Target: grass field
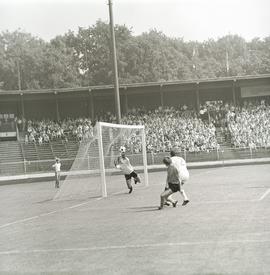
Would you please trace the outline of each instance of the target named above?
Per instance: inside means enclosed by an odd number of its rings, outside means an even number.
[[[49,274],[198,274],[270,274],[270,165],[254,165],[190,170],[191,177],[184,189],[192,201],[183,208],[180,202],[177,208],[167,207],[161,211],[157,210],[160,193],[164,190],[165,172],[149,173],[150,186],[136,185],[132,194],[128,195],[123,176],[114,176],[112,180],[114,184],[108,198],[103,199],[95,197],[80,200],[52,201],[55,191],[53,182],[36,182],[21,184],[0,186],[0,273]],[[180,194],[173,195],[181,201]]]

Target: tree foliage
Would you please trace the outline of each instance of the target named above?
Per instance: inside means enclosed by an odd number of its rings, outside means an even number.
[[[210,39],[204,42],[192,41],[186,42],[181,38],[171,38],[156,30],[151,30],[137,36],[132,35],[131,29],[124,25],[116,25],[115,30],[118,66],[119,83],[131,83],[180,80],[207,78],[214,78],[228,76],[238,76],[262,74],[270,73],[270,36],[263,39],[255,38],[249,42],[237,35],[228,35],[216,40]],[[109,25],[99,20],[96,24],[87,28],[79,28],[77,33],[70,31],[63,35],[58,36],[48,42],[18,30],[13,32],[1,32],[0,37],[0,78],[1,88],[6,90],[25,89],[58,88],[109,84],[113,84],[113,70],[111,54],[111,38]]]

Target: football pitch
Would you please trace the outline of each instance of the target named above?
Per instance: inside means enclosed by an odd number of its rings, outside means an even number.
[[[110,195],[106,198],[93,196],[79,200],[52,201],[55,191],[53,181],[6,185],[0,186],[0,273],[49,274],[193,274],[270,274],[270,165],[264,164],[190,170],[190,179],[184,188],[191,201],[185,207],[181,206],[182,199],[178,193],[173,196],[179,200],[178,208],[166,207],[162,210],[158,210],[160,192],[164,191],[166,171],[149,173],[149,187],[140,184],[134,185],[134,192],[129,195],[123,176],[113,176],[109,179],[114,183],[108,187]]]

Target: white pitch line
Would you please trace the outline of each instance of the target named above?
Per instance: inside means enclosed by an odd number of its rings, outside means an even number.
[[[211,245],[215,245],[219,244],[223,245],[236,244],[244,244],[261,243],[270,242],[270,239],[265,240],[257,240],[245,239],[243,240],[239,240],[217,241],[194,242],[163,243],[143,244],[120,245],[104,246],[97,247],[99,246],[75,248],[51,249],[44,249],[22,250],[16,250],[4,251],[0,251],[0,255],[9,255],[24,254],[47,253],[71,252],[80,252],[108,250],[134,249],[140,249],[160,247],[169,247],[190,246]]]
[[[270,187],[259,199],[259,201],[263,200],[270,192]]]
[[[45,213],[31,217],[23,219],[1,225],[0,224],[0,229],[3,228],[13,225],[22,223],[28,221],[36,219],[42,217],[51,215],[57,213],[67,210],[76,208],[87,204],[93,201],[91,199],[90,201],[78,204],[71,206],[58,210]],[[193,202],[193,204],[213,204],[230,203],[249,202],[254,202],[263,200],[270,192],[270,188],[258,199],[260,200],[241,200],[217,201],[211,201],[197,202]],[[111,194],[114,195],[120,194],[123,192],[118,192]],[[100,197],[96,199],[94,200],[102,200],[103,198],[104,197]],[[143,188],[145,187],[141,188],[139,189],[145,189]]]
[[[196,202],[192,202],[191,200],[190,205],[192,204],[199,205],[204,204],[202,205],[207,204],[222,204],[241,203],[246,202],[250,203],[253,202],[257,202],[257,200],[222,200],[218,201],[210,201]]]
[[[93,201],[89,201],[87,202],[86,202],[78,204],[61,209],[45,213],[40,214],[35,216],[23,219],[22,219],[12,222],[6,224],[0,225],[0,229],[13,225],[22,223],[35,219],[42,217],[47,216],[64,211],[71,209],[77,208],[81,206],[85,205]],[[191,202],[190,205],[192,204],[196,205],[211,204],[223,204],[230,203],[251,202],[256,202],[259,200],[232,200],[224,201],[220,200],[222,201],[211,201],[195,202]],[[115,208],[110,207],[109,210],[117,209],[121,209],[119,207]],[[94,200],[100,200],[105,198],[101,197]],[[115,195],[118,193],[115,193],[111,195]],[[90,209],[92,208],[88,208],[86,209]]]
[[[112,197],[113,196],[121,194],[126,194],[122,191],[120,191],[118,192],[112,193]]]
[[[267,231],[263,232],[259,232],[245,233],[245,235],[253,235],[260,236],[270,234],[270,231]]]
[[[100,197],[95,200],[101,200],[105,198],[102,197]]]
[[[13,225],[18,224],[35,219],[42,217],[47,216],[64,211],[71,209],[77,208],[81,206],[85,205],[92,202],[92,200],[82,203],[71,206],[57,210],[45,213],[40,214],[35,216],[23,219],[22,219],[12,222],[1,225],[0,224],[0,229],[3,228]],[[96,198],[95,200],[100,200],[104,198],[102,197],[98,197],[100,198]]]
[[[84,205],[88,204],[90,201],[88,201],[83,203],[82,203],[71,206],[63,209],[64,210],[69,209],[73,209],[81,206]]]
[[[57,211],[53,211],[45,213],[38,215],[38,217],[41,217],[50,215],[58,212],[60,210],[55,210]]]
[[[5,224],[0,226],[0,229],[6,227],[16,224],[21,223],[32,220],[39,218],[39,216],[35,216],[31,217],[19,220]]]
[[[79,207],[83,205],[85,205],[91,202],[92,201],[87,201],[89,202],[86,202],[78,204],[64,208],[57,210],[40,214],[35,216],[23,219],[22,219],[12,222],[1,225],[0,224],[0,229],[3,228],[13,225],[18,224],[35,219],[42,217],[47,216],[64,211],[71,209],[73,209]]]

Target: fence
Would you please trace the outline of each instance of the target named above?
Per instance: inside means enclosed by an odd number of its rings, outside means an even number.
[[[190,152],[186,151],[181,153],[180,156],[184,158],[187,163],[197,162],[216,161],[221,161],[225,163],[229,160],[249,159],[264,158],[270,158],[270,148],[259,148],[255,149],[245,148],[230,148],[232,149],[220,150],[211,150],[207,152]],[[22,162],[18,162],[0,163],[0,176],[10,175],[27,174],[35,173],[52,172],[52,164],[54,163],[54,159],[49,160],[45,160],[31,161],[25,160]],[[81,159],[79,170],[94,170],[99,169],[99,161],[98,157],[94,158],[89,157],[85,159]],[[147,162],[149,167],[162,164],[163,157],[170,154],[167,152],[163,152],[159,153],[147,153]],[[138,166],[142,165],[142,155],[138,154],[128,155],[131,162],[134,166]],[[62,169],[64,171],[69,171],[74,161],[74,158],[61,159]],[[109,168],[113,168],[113,160],[109,157],[106,159],[105,157],[105,167],[109,169]]]

